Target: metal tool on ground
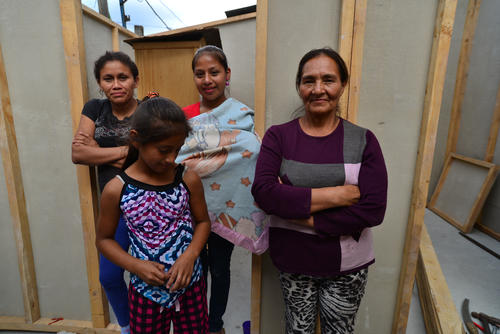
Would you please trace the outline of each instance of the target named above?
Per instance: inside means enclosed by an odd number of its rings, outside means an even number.
[[[471,315],[469,311],[469,299],[465,298],[463,302],[462,307],[462,314],[463,320],[467,329],[469,333],[470,334],[479,334],[478,330],[475,326],[472,320]]]
[[[490,329],[490,325],[494,326],[494,331],[495,333],[499,327],[500,329],[500,319],[493,317],[483,313],[472,312],[471,315],[475,318],[481,321],[485,329],[484,332],[492,334],[491,333]]]

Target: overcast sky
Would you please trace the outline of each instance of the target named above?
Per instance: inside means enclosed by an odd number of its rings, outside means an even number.
[[[134,25],[142,25],[144,28],[144,34],[146,35],[168,30],[165,25],[173,29],[179,28],[222,19],[226,18],[225,11],[253,5],[257,4],[255,0],[156,0],[127,0],[124,6],[126,15],[130,15],[131,20],[127,22],[127,28],[134,32]],[[119,0],[108,0],[108,6],[110,13],[111,19],[121,25],[122,25],[119,4]],[[98,11],[98,0],[82,0],[82,4]],[[165,24],[154,14],[153,9],[161,18]]]

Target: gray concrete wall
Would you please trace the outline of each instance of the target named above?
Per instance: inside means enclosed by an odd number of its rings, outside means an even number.
[[[218,27],[223,48],[228,60],[231,70],[230,93],[229,95],[244,103],[253,109],[254,107],[254,88],[255,66],[255,32],[256,30],[255,19],[248,19],[250,20],[240,21],[223,25]]]
[[[500,23],[500,19],[497,15],[500,11],[500,2],[493,0],[482,0],[476,30],[470,57],[470,67],[462,107],[462,115],[456,152],[463,155],[482,160],[485,158],[490,126],[496,101],[496,97],[500,84]],[[450,58],[448,66],[446,83],[441,112],[431,184],[431,190],[433,191],[443,168],[448,130],[459,56],[467,6],[467,0],[458,1],[457,16],[454,28]],[[497,218],[500,214],[500,184],[497,180],[487,200],[483,212],[483,223],[500,234],[500,222]],[[493,163],[500,164],[500,157],[497,146]]]
[[[75,169],[70,158],[72,133],[59,9],[59,1],[54,0],[41,2],[35,0],[19,1],[0,0],[0,36],[10,93],[31,234],[36,272],[41,313],[44,318],[59,316],[70,319],[90,320],[90,312],[78,194]],[[0,309],[18,313],[22,308],[22,298],[20,294],[15,299],[0,297]],[[19,293],[18,282],[11,284],[13,274],[4,275],[3,266],[14,260],[2,261],[2,272],[0,286],[12,289],[6,296]],[[12,225],[9,219],[2,226],[2,239],[12,237],[12,231],[7,231]],[[11,242],[3,258],[16,258],[16,252]],[[1,217],[9,217],[10,213],[3,203]]]
[[[406,0],[402,1],[368,1],[358,124],[372,130],[378,138],[383,150],[389,174],[389,193],[387,213],[383,224],[374,229],[376,262],[370,269],[368,287],[357,318],[356,333],[389,333],[391,329],[404,243],[404,237],[409,211],[411,193],[428,68],[431,49],[437,2],[425,3]],[[329,45],[336,48],[340,15],[340,1],[317,1],[314,6],[302,1],[275,0],[269,3],[268,33],[266,119],[266,127],[290,120],[294,110],[301,104],[294,87],[294,79],[300,57],[311,48]],[[262,316],[262,333],[283,333],[283,307],[277,274],[270,260],[266,256],[263,267]]]
[[[59,7],[59,0],[41,1],[36,0],[16,1],[0,0],[0,41],[3,53],[10,93],[32,241],[41,313],[43,317],[63,317],[67,319],[90,320],[90,308],[76,170],[70,159],[71,150],[72,128]],[[23,316],[24,312],[15,243],[3,167],[0,174],[0,251],[5,255],[0,263],[0,315]],[[99,97],[93,73],[93,62],[107,50],[112,50],[111,28],[84,15],[83,20],[90,97]],[[121,48],[133,58],[133,49],[123,42],[124,36],[120,32]]]

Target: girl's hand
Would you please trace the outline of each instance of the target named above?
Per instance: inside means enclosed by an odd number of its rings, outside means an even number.
[[[145,260],[139,260],[134,267],[133,272],[141,278],[145,282],[150,285],[156,286],[160,286],[165,284],[166,279],[166,275],[164,271],[165,267],[161,264],[156,262]]]
[[[194,265],[196,258],[190,257],[186,252],[181,255],[170,269],[166,274],[166,279],[168,279],[166,286],[169,290],[171,292],[187,287],[190,283]]]

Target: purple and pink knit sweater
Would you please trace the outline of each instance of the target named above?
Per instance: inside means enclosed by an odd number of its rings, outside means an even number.
[[[269,248],[273,262],[279,270],[285,272],[327,277],[354,272],[367,267],[374,262],[371,227],[381,224],[385,214],[387,194],[387,173],[382,153],[377,140],[372,132],[341,119],[335,131],[325,137],[315,137],[307,135],[300,127],[298,119],[287,123],[271,127],[265,134],[258,159],[252,193],[259,206],[271,216]],[[291,219],[305,219],[310,217],[311,197],[311,188],[331,187],[348,184],[359,185],[361,196],[359,202],[351,206],[333,208],[314,213],[314,229],[301,226],[286,220]]]

